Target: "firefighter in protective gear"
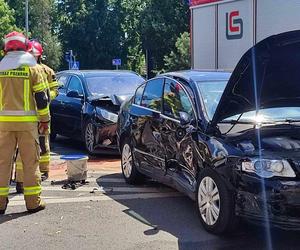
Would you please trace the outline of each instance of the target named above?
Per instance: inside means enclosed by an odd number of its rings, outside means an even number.
[[[9,184],[11,173],[13,156],[15,155],[17,144],[23,162],[24,180],[24,196],[27,210],[30,212],[36,212],[45,208],[45,204],[41,199],[41,181],[39,169],[39,150],[38,129],[47,127],[50,119],[49,110],[49,100],[47,95],[48,87],[44,80],[43,74],[35,59],[27,50],[30,45],[23,33],[13,32],[5,36],[4,42],[5,44],[5,55],[0,64],[0,214],[4,214],[8,204]]]
[[[34,56],[37,61],[37,63],[41,66],[43,70],[44,76],[47,80],[50,93],[50,100],[53,100],[58,94],[58,83],[56,79],[55,72],[51,68],[44,64],[42,64],[41,60],[43,52],[43,48],[41,44],[34,40],[31,43],[30,50],[29,52]],[[40,171],[42,174],[42,180],[46,180],[49,175],[50,155],[49,134],[43,134],[39,136],[40,147],[41,153],[40,162],[39,167],[40,165]],[[23,193],[23,166],[21,158],[19,154],[16,161],[16,187],[17,193]]]

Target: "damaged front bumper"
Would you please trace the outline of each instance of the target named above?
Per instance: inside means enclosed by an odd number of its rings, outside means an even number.
[[[116,135],[117,124],[95,124],[96,129],[95,144],[95,150],[99,150],[104,149],[106,150],[109,149],[113,151],[117,151],[117,133]]]
[[[236,214],[254,223],[265,224],[269,222],[272,226],[287,230],[300,230],[300,181],[288,181],[263,179],[253,176],[245,175],[241,177],[240,187],[237,194],[236,205]]]

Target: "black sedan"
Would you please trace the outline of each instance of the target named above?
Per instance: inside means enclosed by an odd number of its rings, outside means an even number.
[[[51,139],[54,140],[57,134],[77,139],[84,140],[87,151],[91,154],[104,152],[109,153],[116,153],[116,128],[117,116],[122,102],[133,95],[135,90],[145,79],[133,72],[127,71],[117,71],[91,70],[89,71],[65,71],[57,73],[57,78],[61,85],[57,98],[52,101],[50,106],[51,114]]]
[[[119,115],[117,133],[122,162],[121,164],[123,175],[127,183],[137,183],[147,176],[174,187],[183,192],[196,201],[200,219],[205,229],[214,233],[224,233],[234,229],[239,218],[287,229],[300,229],[300,77],[300,30],[270,37],[260,42],[243,56],[232,74],[223,72],[184,71],[164,74],[146,82],[138,88],[133,98],[123,104]]]

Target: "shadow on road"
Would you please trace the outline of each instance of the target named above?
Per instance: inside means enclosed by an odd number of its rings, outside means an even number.
[[[26,211],[22,212],[14,213],[10,214],[0,215],[0,224],[4,224],[3,223],[17,219],[21,217],[28,216],[30,216],[30,214]]]
[[[144,224],[149,226],[149,229],[143,232],[143,235],[152,236],[162,231],[169,233],[178,239],[178,249],[236,249],[267,249],[267,244],[265,234],[265,228],[251,225],[245,222],[241,222],[239,226],[233,234],[225,236],[217,236],[208,233],[202,228],[194,202],[185,196],[180,197],[137,199],[127,199],[117,200],[115,201],[127,207],[123,212],[129,216]],[[299,232],[291,231],[290,232],[277,229],[272,229],[272,243],[273,249],[299,249],[300,240],[299,236]],[[105,178],[110,179],[120,177],[119,173],[100,177],[96,182],[103,187],[109,189],[110,183],[105,182]],[[153,181],[148,181],[144,184],[137,187],[165,187]],[[105,193],[113,199],[116,193]],[[132,187],[126,184],[122,184],[128,187]]]

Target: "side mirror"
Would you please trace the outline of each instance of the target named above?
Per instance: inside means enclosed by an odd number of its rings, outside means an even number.
[[[185,112],[181,111],[180,113],[179,111],[180,120],[180,124],[183,126],[190,124],[191,120],[191,118],[189,114]]]
[[[65,95],[68,97],[76,98],[80,98],[83,99],[83,95],[80,95],[78,91],[76,90],[72,90],[70,91]]]

